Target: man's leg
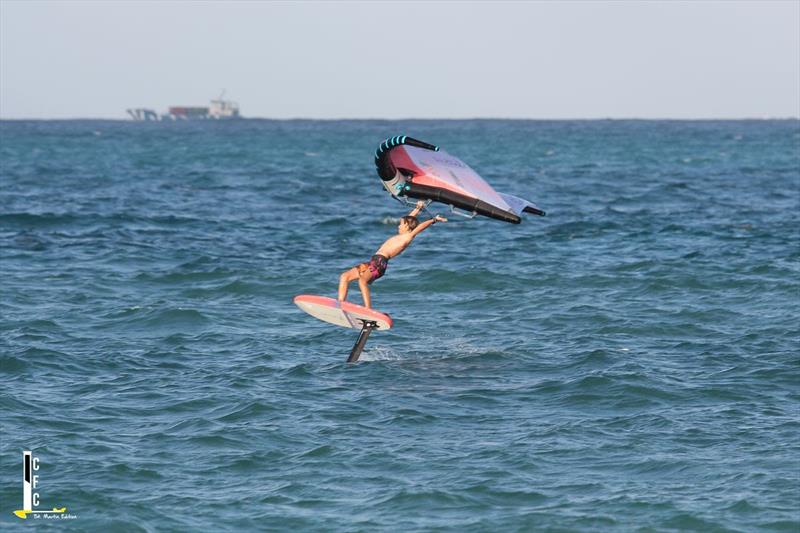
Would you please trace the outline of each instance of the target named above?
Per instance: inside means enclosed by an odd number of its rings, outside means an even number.
[[[339,279],[338,298],[339,301],[345,301],[347,296],[349,283],[359,278],[359,267],[354,267],[341,274]]]
[[[364,307],[371,308],[371,298],[369,286],[369,280],[371,279],[372,275],[369,269],[365,269],[365,271],[360,274],[358,278],[358,282],[361,293],[363,299]]]

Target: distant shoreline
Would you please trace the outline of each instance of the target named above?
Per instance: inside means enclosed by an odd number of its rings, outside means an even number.
[[[398,122],[408,121],[429,122],[480,122],[484,121],[531,122],[725,122],[758,121],[800,121],[800,117],[751,117],[729,118],[617,118],[610,117],[606,118],[489,118],[482,117],[464,118],[311,118],[304,117],[286,118],[241,117],[234,120],[206,120],[148,121],[153,124],[210,123],[233,123],[245,121],[296,122]],[[6,118],[0,117],[0,122],[106,122],[138,123],[147,121],[135,121],[129,118]]]

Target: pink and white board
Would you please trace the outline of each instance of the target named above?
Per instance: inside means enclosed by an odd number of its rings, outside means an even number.
[[[379,330],[391,329],[393,323],[389,315],[346,301],[341,302],[332,298],[314,295],[299,295],[294,298],[294,303],[301,309],[312,316],[320,320],[340,326],[360,330],[366,322],[375,322]]]

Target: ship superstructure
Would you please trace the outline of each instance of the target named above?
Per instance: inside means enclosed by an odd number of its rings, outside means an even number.
[[[218,99],[211,100],[210,106],[206,107],[194,106],[171,106],[166,113],[159,116],[154,110],[145,108],[132,108],[126,110],[129,116],[136,121],[193,120],[224,120],[241,118],[238,103],[224,99],[224,90]]]

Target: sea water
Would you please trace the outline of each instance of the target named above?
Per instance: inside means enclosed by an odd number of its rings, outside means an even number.
[[[36,492],[41,509],[64,506],[72,517],[58,525],[68,531],[631,531],[799,531],[800,519],[800,121],[280,121],[245,120],[228,122],[3,121],[0,131],[0,530],[23,530],[13,511],[22,508],[22,450],[39,457]],[[339,273],[371,256],[409,210],[383,191],[372,158],[379,142],[400,133],[438,144],[470,165],[497,189],[535,201],[548,216],[526,216],[521,225],[455,216],[421,234],[372,287],[374,307],[394,317],[394,330],[373,333],[359,364],[344,364],[358,333],[317,321],[291,304],[296,293],[335,296]],[[355,283],[350,298],[361,301]]]

